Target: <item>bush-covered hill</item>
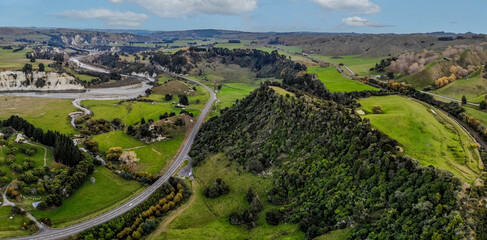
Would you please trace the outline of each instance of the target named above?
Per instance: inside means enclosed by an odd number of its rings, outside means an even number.
[[[267,195],[267,201],[282,207],[266,213],[268,221],[273,223],[284,222],[299,223],[300,229],[311,238],[335,229],[353,227],[352,239],[455,239],[470,238],[484,234],[480,230],[483,223],[464,212],[460,203],[461,182],[449,172],[429,167],[420,166],[417,161],[398,155],[395,149],[397,142],[371,128],[367,120],[363,121],[349,109],[332,101],[315,98],[306,94],[298,99],[277,94],[265,83],[246,98],[240,101],[219,117],[212,118],[202,128],[190,153],[196,166],[210,154],[223,152],[231,159],[254,173],[273,173],[274,187]]]

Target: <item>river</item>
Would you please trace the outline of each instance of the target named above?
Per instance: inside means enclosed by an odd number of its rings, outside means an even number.
[[[118,100],[135,98],[141,95],[145,95],[145,90],[152,88],[151,82],[155,82],[154,78],[141,74],[134,73],[130,76],[140,79],[140,84],[118,87],[106,88],[88,89],[84,92],[57,92],[53,91],[49,92],[1,92],[0,95],[16,96],[33,97],[56,98],[84,100]],[[90,65],[78,60],[84,56],[79,56],[75,57],[71,57],[68,61],[75,63],[80,67],[88,70],[105,73],[109,73],[108,70]],[[121,75],[126,77],[130,75]]]

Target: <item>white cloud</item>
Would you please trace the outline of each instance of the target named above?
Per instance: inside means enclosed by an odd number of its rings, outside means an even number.
[[[369,14],[367,15],[379,13],[381,9],[378,5],[373,3],[368,0],[310,0],[320,4],[321,8],[325,10],[340,11],[352,13],[357,14]]]
[[[141,25],[145,21],[149,19],[148,15],[131,12],[123,12],[117,11],[101,8],[97,9],[81,10],[71,10],[55,14],[55,16],[76,19],[98,19],[102,21],[107,25],[112,26],[124,26],[135,27]],[[120,0],[110,0],[113,1],[122,1]]]
[[[379,23],[370,21],[364,18],[359,17],[355,16],[356,17],[350,17],[343,19],[342,20],[342,26],[345,27],[387,27],[390,25],[383,25]]]
[[[188,16],[197,14],[220,15],[237,15],[254,10],[257,6],[257,0],[128,0],[126,1],[135,2],[152,13],[161,17],[172,18],[176,18],[184,16]],[[124,0],[108,0],[113,3],[119,3]]]

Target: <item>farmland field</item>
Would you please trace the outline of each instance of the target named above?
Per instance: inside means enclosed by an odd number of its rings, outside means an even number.
[[[271,88],[277,93],[284,96],[289,95],[291,97],[295,97],[295,94],[288,91],[282,88],[274,86],[269,87]]]
[[[120,202],[137,192],[141,188],[140,184],[134,181],[128,181],[116,175],[106,168],[104,167],[98,167],[92,175],[96,180],[94,185],[88,180],[70,197],[64,201],[62,206],[52,210],[43,211],[35,210],[30,212],[38,219],[44,217],[50,218],[53,222],[55,227],[61,227],[73,224],[82,220],[86,217],[91,215],[115,207]]]
[[[369,74],[369,72],[370,68],[374,67],[377,62],[378,64],[381,60],[381,58],[363,58],[359,56],[351,55],[353,56],[342,56],[338,58],[335,58],[330,56],[312,55],[312,57],[318,59],[323,60],[327,62],[334,63],[342,63],[346,65],[353,71],[359,75],[364,75]]]
[[[65,67],[64,70],[68,73],[79,79],[80,81],[87,82],[91,82],[92,80],[98,78],[93,76],[82,74],[80,74],[73,70],[73,69]]]
[[[468,101],[478,103],[484,100],[487,93],[487,80],[480,75],[483,70],[483,66],[481,68],[466,78],[457,80],[441,88],[434,91],[434,93],[445,96],[454,98],[460,100],[464,94]]]
[[[268,225],[265,219],[265,211],[274,207],[265,201],[265,195],[272,186],[272,177],[259,177],[243,170],[237,171],[239,167],[234,164],[226,165],[230,162],[222,155],[217,155],[208,158],[200,165],[194,169],[194,175],[196,179],[193,184],[196,184],[197,194],[194,202],[172,222],[168,226],[168,230],[153,239],[276,239],[304,239],[304,233],[298,231],[298,226],[290,224],[281,224],[277,226]],[[257,222],[257,227],[247,231],[244,227],[234,226],[229,223],[228,217],[232,212],[248,208],[249,204],[244,200],[249,187],[253,187],[254,192],[258,194],[265,209],[259,214]],[[214,182],[217,177],[222,178],[230,187],[230,193],[213,199],[207,198],[202,194],[202,189]],[[234,177],[239,174],[238,178]],[[206,174],[209,172],[213,174]]]
[[[293,46],[279,45],[275,45],[275,47],[282,49],[286,51],[292,52],[295,53],[302,53],[303,50],[302,47],[298,46]]]
[[[103,152],[107,152],[109,148],[114,147],[120,147],[124,149],[129,148],[140,146],[144,144],[133,137],[127,135],[120,130],[116,131],[114,131],[94,136],[93,139],[99,143],[99,150]]]
[[[323,82],[326,88],[333,92],[348,92],[355,91],[374,90],[378,90],[378,89],[356,81],[343,77],[335,68],[330,66],[325,68],[319,67],[309,67],[308,72],[313,74],[317,74],[318,79]]]
[[[456,126],[456,123],[440,111],[435,108],[433,113],[431,109],[418,102],[398,96],[387,96],[385,97],[370,97],[359,101],[362,105],[362,109],[368,113],[365,117],[370,119],[372,125],[392,138],[398,141],[404,150],[404,153],[418,160],[422,165],[427,166],[432,165],[436,167],[448,170],[452,172],[457,176],[470,184],[480,174],[478,150],[472,148],[471,143],[475,141],[461,128]],[[383,114],[371,114],[373,105],[382,105],[384,112]]]
[[[143,143],[132,137],[127,135],[121,131],[115,131],[107,133],[101,134],[93,137],[94,140],[98,142],[100,151],[107,152],[110,147],[121,147],[124,149],[136,148],[129,151],[134,151],[140,160],[137,163],[138,170],[144,171],[153,174],[157,174],[165,165],[167,161],[175,155],[184,139],[184,132],[177,132],[173,139],[147,144]]]
[[[159,75],[157,79],[158,83],[162,84],[167,81],[172,79],[172,77],[166,74],[162,74],[160,75]]]
[[[94,118],[101,118],[112,121],[115,118],[120,118],[124,124],[130,125],[134,124],[140,121],[142,117],[146,120],[151,119],[155,121],[159,119],[159,115],[163,114],[166,112],[179,112],[180,110],[173,107],[171,103],[158,103],[154,105],[150,102],[143,102],[123,101],[121,104],[119,100],[87,100],[82,102],[82,105],[92,110],[94,114]]]
[[[245,44],[241,43],[220,43],[213,46],[216,48],[220,48],[237,49],[248,48]]]
[[[168,114],[172,112],[178,114],[181,112],[181,108],[175,108],[172,102],[178,102],[177,95],[172,98],[174,99],[168,102],[164,100],[164,95],[154,94],[146,98],[155,101],[153,102],[123,101],[115,100],[88,100],[82,101],[82,105],[89,108],[94,114],[94,118],[102,118],[110,121],[116,118],[120,118],[125,125],[132,125],[138,122],[143,118],[147,121],[147,120],[151,119],[155,121],[159,120],[159,116],[167,112]],[[209,93],[201,86],[195,86],[199,95],[188,96],[189,104],[191,105],[186,106],[186,111],[195,113],[195,118],[201,108],[203,108],[206,102],[209,97]]]
[[[166,164],[166,162],[175,156],[178,150],[184,139],[184,135],[182,132],[181,134],[173,137],[173,139],[152,143],[144,147],[133,150],[137,155],[140,160],[137,164],[140,170],[147,172],[151,174],[158,174],[161,170]]]
[[[0,119],[6,119],[13,115],[19,115],[37,127],[41,128],[45,131],[50,130],[58,131],[65,134],[71,134],[77,131],[70,124],[68,114],[72,112],[77,111],[71,103],[71,100],[45,98],[25,97],[0,96]]]
[[[465,109],[467,114],[475,118],[475,119],[480,121],[480,122],[483,126],[487,126],[487,112],[479,110],[478,109],[473,107],[474,106],[465,106],[464,109]]]
[[[0,238],[6,238],[10,237],[27,235],[30,234],[26,231],[21,229],[23,223],[28,221],[29,220],[25,217],[21,215],[17,215],[12,219],[10,219],[12,207],[8,206],[3,206],[5,207],[0,207]]]
[[[25,49],[15,52],[12,51],[14,50],[6,49],[0,49],[0,71],[11,70],[21,70],[23,66],[27,63],[33,64],[32,65],[34,70],[38,68],[38,64],[42,62],[46,65],[46,71],[47,69],[48,71],[47,64],[48,64],[52,62],[51,60],[37,59],[36,58],[36,62],[32,63],[29,61],[31,60],[26,58],[26,53],[27,53],[33,50],[29,49]]]
[[[220,109],[233,106],[233,105],[237,99],[241,99],[248,95],[251,92],[259,86],[255,85],[254,85],[242,83],[225,83],[222,87],[222,88],[218,93],[218,95],[219,103],[217,104]]]

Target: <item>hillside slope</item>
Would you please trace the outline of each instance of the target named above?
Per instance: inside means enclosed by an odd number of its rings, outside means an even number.
[[[380,238],[429,239],[436,237],[451,238],[469,238],[475,236],[476,224],[466,224],[474,221],[461,210],[459,202],[460,181],[449,172],[431,167],[423,167],[415,160],[399,156],[395,149],[397,142],[371,128],[367,120],[362,120],[348,109],[334,102],[315,98],[311,96],[303,96],[298,99],[277,94],[266,83],[246,98],[240,101],[219,117],[212,118],[202,129],[190,154],[196,166],[210,154],[225,153],[228,158],[254,173],[273,173],[274,187],[267,195],[267,200],[274,205],[281,206],[280,210],[266,212],[268,221],[299,223],[300,229],[310,237],[321,235],[329,231],[354,226],[351,239],[376,239]]]
[[[399,56],[399,59],[391,63],[390,70],[403,76],[405,76],[398,80],[407,82],[420,89],[427,88],[443,88],[451,84],[437,85],[436,81],[440,78],[449,76],[452,74],[451,69],[453,67],[461,68],[461,71],[455,73],[455,78],[453,81],[465,78],[472,78],[469,75],[480,69],[487,61],[487,55],[481,47],[465,46],[456,46],[454,47],[449,47],[441,53],[425,52],[413,54],[414,53],[407,53]],[[472,85],[472,89],[478,87]],[[465,92],[467,95],[468,91]]]

